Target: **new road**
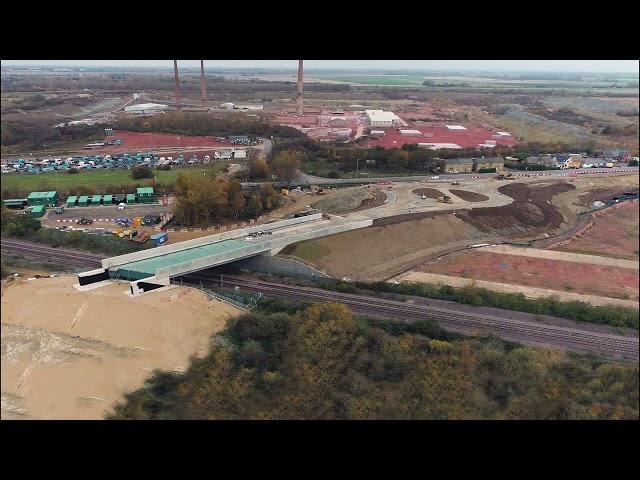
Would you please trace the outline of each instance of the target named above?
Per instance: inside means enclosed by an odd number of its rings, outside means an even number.
[[[613,333],[598,326],[566,321],[567,326],[546,323],[538,320],[533,315],[521,314],[519,319],[510,318],[515,312],[492,309],[490,314],[484,309],[448,302],[435,301],[422,303],[416,302],[412,303],[363,295],[339,293],[315,288],[269,282],[247,277],[224,276],[224,285],[262,294],[266,296],[297,302],[338,302],[349,306],[356,314],[371,317],[393,319],[406,322],[411,322],[428,318],[437,320],[443,328],[468,335],[492,335],[510,341],[583,353],[594,353],[618,359],[637,362],[639,355],[638,336],[632,333],[628,336]],[[4,253],[13,253],[27,257],[56,263],[93,268],[100,265],[100,255],[45,246],[19,241],[2,239],[1,244]],[[199,272],[182,278],[184,282],[192,285],[215,286],[219,283],[219,277],[206,272]]]

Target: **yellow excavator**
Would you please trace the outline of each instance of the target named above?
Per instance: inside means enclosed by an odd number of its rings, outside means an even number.
[[[450,196],[446,195],[445,195],[441,197],[438,197],[438,202],[443,203],[452,204],[453,202],[452,198]]]

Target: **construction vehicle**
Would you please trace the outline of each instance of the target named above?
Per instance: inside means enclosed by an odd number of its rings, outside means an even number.
[[[143,232],[138,235],[132,238],[132,240],[139,243],[143,243],[145,242],[151,237],[152,233],[148,230],[144,230]]]
[[[290,195],[290,191],[288,189],[284,189],[284,187],[281,191],[281,194],[286,197]]]
[[[312,192],[317,195],[321,195],[325,194],[324,188],[316,186],[314,186]]]
[[[454,186],[458,186],[460,185],[460,181],[456,181],[458,180],[455,181],[450,184]]]
[[[64,211],[64,207],[58,207],[55,209],[55,213],[58,214],[62,214]]]
[[[443,203],[452,204],[453,202],[452,198],[450,196],[446,195],[445,195],[441,197],[438,197],[438,202]]]
[[[507,174],[499,174],[494,177],[495,179],[500,180],[511,180],[515,179],[515,176],[510,172],[505,173]]]
[[[78,224],[83,225],[89,225],[93,223],[93,220],[83,216],[79,219]]]
[[[132,223],[134,227],[138,227],[138,229],[141,225],[141,222],[143,217],[134,217]]]

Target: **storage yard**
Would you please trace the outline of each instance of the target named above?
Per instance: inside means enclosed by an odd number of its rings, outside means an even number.
[[[30,280],[22,279],[2,285],[2,418],[39,419],[101,419],[124,394],[140,387],[155,369],[182,371],[187,367],[191,354],[202,355],[207,351],[210,336],[224,328],[226,320],[239,312],[234,307],[209,298],[196,290],[178,287],[156,292],[134,299],[126,295],[126,287],[117,284],[79,293],[72,285],[78,281],[74,275]]]

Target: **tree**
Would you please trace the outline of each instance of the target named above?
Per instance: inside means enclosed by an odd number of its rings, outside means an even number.
[[[230,206],[231,210],[234,215],[234,219],[238,220],[237,219],[239,214],[244,208],[246,203],[246,199],[244,193],[238,190],[234,195],[231,201]]]
[[[249,160],[249,178],[268,178],[270,171],[269,166],[266,160],[260,157]]]
[[[297,174],[300,167],[301,167],[303,154],[297,151],[286,150],[278,153],[275,157],[272,163],[272,169],[281,181],[285,182],[289,187]]]
[[[152,178],[154,177],[152,169],[149,167],[144,165],[140,165],[135,167],[131,170],[132,178],[137,179]]]
[[[404,169],[407,167],[409,160],[409,155],[407,151],[401,150],[397,150],[392,153],[389,163],[390,168],[394,170],[399,170]]]

